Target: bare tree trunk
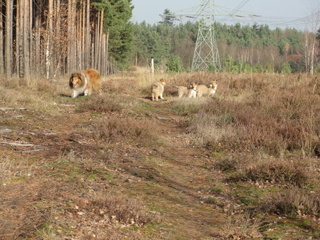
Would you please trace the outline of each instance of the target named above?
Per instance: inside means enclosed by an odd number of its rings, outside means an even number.
[[[86,68],[87,67],[85,57],[86,59],[85,46],[85,36],[86,30],[85,32],[86,15],[85,0],[81,0],[82,14],[82,28],[81,35],[82,33],[81,40],[81,50],[82,56],[81,54],[82,60],[82,68]]]
[[[101,69],[100,74],[103,76],[107,75],[106,74],[106,36],[104,33],[102,36],[102,42],[101,44],[102,48],[101,53],[102,51],[101,58]]]
[[[40,47],[41,41],[41,36],[40,29],[41,19],[40,10],[41,4],[39,4],[39,6],[35,8],[35,69],[38,71],[37,74],[40,75],[42,74],[41,67],[41,45]]]
[[[310,72],[313,76],[314,72],[314,60],[315,46],[315,42],[313,38],[313,41],[311,49],[311,59],[310,68]]]
[[[2,75],[4,72],[4,63],[3,54],[4,52],[3,45],[3,17],[1,13],[0,16],[0,74]],[[2,13],[2,4],[0,4],[0,12]]]
[[[99,31],[99,35],[98,52],[98,70],[101,71],[101,65],[102,67],[101,60],[102,60],[101,57],[102,53],[101,55],[102,42],[103,28],[103,22],[104,10],[102,10],[101,13],[100,22]]]
[[[78,14],[77,29],[77,42],[78,46],[77,50],[78,58],[78,69],[82,69],[82,21],[83,23],[82,16],[82,4],[81,6],[82,0],[80,2],[80,6],[77,16]]]
[[[25,1],[24,10],[24,18],[23,37],[23,49],[24,67],[24,77],[28,79],[30,78],[30,54],[29,43],[29,39],[28,39],[30,35],[29,32],[30,31],[29,28],[29,1],[27,0],[23,0]]]
[[[109,28],[107,31],[106,46],[106,54],[107,68],[107,76],[109,73],[109,61],[108,57],[109,53],[108,55],[108,50],[109,36]]]
[[[95,49],[94,54],[94,68],[98,70],[99,70],[98,67],[98,57],[99,53],[98,55],[99,45],[99,34],[100,18],[100,10],[97,15],[98,15],[98,19],[95,21],[94,34],[94,40],[95,38],[94,45],[95,45],[94,48]]]
[[[92,62],[90,64],[90,48],[91,44],[90,27],[90,0],[87,0],[86,23],[86,51],[85,49],[86,55],[86,68],[90,68],[88,67],[91,66]]]
[[[6,0],[6,18],[5,27],[6,25],[5,34],[5,72],[7,77],[11,77],[12,75],[12,23],[13,15],[12,17],[13,7],[13,1],[11,0]]]
[[[77,13],[76,30],[76,42],[77,46],[76,50],[77,60],[77,66],[76,64],[77,69],[82,69],[82,50],[82,16],[81,5],[81,1],[80,3],[80,7],[78,12]]]
[[[29,71],[30,75],[33,75],[34,66],[33,62],[34,64],[33,52],[34,54],[33,47],[33,31],[32,27],[33,23],[33,15],[32,0],[29,0],[29,12],[28,17],[29,15],[29,22],[28,20],[29,26],[29,54],[30,52],[29,61],[29,66],[30,70]]]
[[[17,10],[16,17],[16,59],[16,72],[18,77],[20,77],[20,43],[20,33],[21,11],[21,5],[20,1],[17,1],[16,10]]]
[[[61,74],[60,69],[60,59],[61,61],[60,53],[61,49],[60,42],[60,0],[56,0],[55,9],[55,37],[56,35],[55,44],[55,69],[54,78],[58,75],[56,74]]]
[[[71,9],[71,57],[71,72],[75,71],[76,69],[76,40],[75,36],[76,32],[75,24],[76,10],[76,0],[72,0]]]
[[[52,46],[52,41],[53,23],[53,0],[49,0],[48,10],[47,21],[48,25],[47,33],[46,52],[46,76],[48,80],[52,74],[52,52],[51,54]]]
[[[67,74],[70,74],[72,70],[71,63],[71,56],[72,38],[72,27],[71,29],[72,21],[72,0],[68,0],[68,45],[67,62],[67,68],[68,66]]]
[[[94,68],[94,49],[95,51],[94,46],[94,42],[90,43],[92,44],[91,49],[92,49],[91,52],[92,50],[91,59],[91,67]]]

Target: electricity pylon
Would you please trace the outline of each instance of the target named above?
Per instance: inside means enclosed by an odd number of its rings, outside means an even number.
[[[215,66],[216,69],[221,69],[219,53],[216,41],[214,29],[214,0],[200,0],[200,7],[201,11],[199,14],[200,21],[199,22],[199,26],[192,64],[192,71],[203,71],[207,69],[210,65]]]
[[[183,17],[199,19],[199,26],[195,49],[193,58],[192,69],[194,71],[204,71],[211,65],[215,66],[216,69],[221,69],[219,53],[215,36],[214,25],[214,16],[219,16],[238,17],[242,18],[246,16],[252,17],[262,17],[258,15],[241,12],[239,10],[242,6],[248,2],[248,0],[244,0],[236,9],[231,9],[230,13],[226,8],[220,8],[225,13],[221,14],[216,14],[214,10],[219,6],[214,6],[214,0],[199,0],[199,6],[190,9],[178,11],[181,13],[173,14],[169,14],[159,15],[163,18],[168,17],[175,20],[178,20]],[[196,14],[189,12],[191,11],[196,11]]]

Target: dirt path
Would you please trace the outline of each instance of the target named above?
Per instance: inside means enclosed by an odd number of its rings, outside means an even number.
[[[162,209],[166,209],[166,213],[167,237],[175,236],[175,239],[210,239],[219,232],[219,226],[225,222],[225,216],[208,204],[203,203],[205,199],[211,196],[208,192],[213,179],[219,177],[216,172],[212,171],[210,163],[215,160],[203,151],[193,147],[189,142],[186,131],[179,122],[183,120],[181,116],[171,110],[171,103],[150,103],[158,109],[156,114],[163,133],[161,137],[167,146],[159,149],[152,154],[153,160],[149,159],[147,164],[151,166],[153,170],[153,181],[157,184],[149,190],[154,192],[147,197],[150,202],[158,203]],[[142,183],[140,188],[145,188],[146,183]]]
[[[14,119],[6,123],[6,114],[12,116],[12,112],[2,113],[2,124],[10,126],[12,132],[0,135],[3,142],[20,142],[34,144],[33,149],[5,144],[0,146],[3,151],[3,157],[8,159],[15,159],[15,163],[10,167],[2,165],[3,181],[10,178],[14,171],[18,171],[21,176],[4,184],[0,192],[0,201],[1,205],[0,214],[0,239],[22,239],[40,232],[44,235],[43,230],[39,230],[50,219],[49,224],[63,226],[61,222],[57,223],[58,219],[64,218],[64,222],[71,221],[78,222],[70,209],[70,199],[85,198],[93,194],[100,195],[105,191],[124,193],[132,198],[140,199],[152,209],[161,213],[163,221],[143,231],[147,237],[158,239],[218,239],[220,227],[225,221],[226,217],[221,210],[214,208],[212,204],[205,203],[205,199],[215,197],[220,201],[228,201],[221,195],[212,196],[209,192],[212,183],[221,176],[210,168],[214,160],[210,154],[192,147],[189,143],[185,128],[181,127],[180,121],[184,118],[172,110],[170,102],[162,101],[156,103],[144,100],[155,109],[151,112],[161,129],[160,141],[164,144],[153,149],[142,148],[128,145],[124,145],[108,155],[109,157],[99,155],[100,150],[91,137],[83,133],[82,129],[90,124],[91,113],[77,113],[72,109],[61,108],[61,115],[52,115],[36,112],[23,112],[23,119]],[[109,159],[113,159],[114,167],[112,183],[106,181],[108,174],[101,165]],[[82,161],[68,160],[74,152]],[[58,227],[57,231],[63,234]],[[50,233],[50,228],[45,231]]]

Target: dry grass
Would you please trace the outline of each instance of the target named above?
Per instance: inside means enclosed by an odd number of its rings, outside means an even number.
[[[308,154],[313,154],[318,151],[320,130],[320,104],[319,106],[320,96],[314,90],[313,78],[306,76],[303,82],[300,77],[299,82],[294,75],[286,77],[286,79],[279,75],[270,76],[256,75],[253,78],[225,76],[230,79],[218,80],[218,89],[217,94],[218,98],[213,98],[203,105],[202,109],[196,117],[191,126],[192,132],[195,136],[195,143],[199,145],[214,144],[221,144],[224,149],[258,150],[262,150],[272,154],[278,155],[288,151],[301,151]]]
[[[30,162],[20,153],[21,149],[9,149],[17,157],[17,162],[7,158],[0,163],[0,184],[7,184],[2,200],[9,204],[5,206],[7,224],[5,230],[13,225],[15,216],[22,210],[24,228],[28,229],[26,237],[59,239],[63,237],[75,237],[81,239],[130,239],[167,238],[184,239],[202,236],[210,238],[211,230],[220,228],[217,236],[226,238],[271,238],[262,225],[260,220],[243,212],[254,210],[255,217],[263,216],[264,224],[274,223],[274,214],[310,215],[319,216],[318,176],[320,149],[320,115],[319,111],[320,89],[317,78],[307,75],[281,75],[255,74],[241,75],[196,73],[172,75],[156,74],[154,80],[166,78],[165,101],[157,103],[149,102],[150,86],[153,81],[151,74],[145,74],[133,68],[131,72],[109,76],[103,80],[103,94],[71,99],[66,77],[56,81],[13,79],[0,81],[0,105],[8,107],[28,107],[23,119],[13,119],[15,112],[1,112],[2,122],[7,127],[18,131],[4,137],[7,141],[17,141],[22,138],[34,144],[47,145],[48,151],[30,153]],[[173,85],[187,85],[192,81],[205,84],[214,79],[218,81],[217,93],[213,98],[207,97],[198,99],[176,98]],[[164,224],[157,224],[162,219],[158,213],[150,212],[145,203],[169,214]],[[169,116],[171,121],[153,120],[152,116]],[[10,215],[16,200],[26,201]],[[283,228],[305,234],[298,226],[287,226]],[[43,217],[34,228],[34,212]],[[67,156],[56,155],[61,151],[69,152]],[[204,188],[210,196],[202,197]],[[200,205],[199,199],[204,199],[205,204]],[[161,149],[156,146],[161,138]],[[21,193],[29,198],[22,200]],[[21,178],[21,182],[10,183]],[[8,202],[6,194],[13,200]],[[261,209],[259,205],[264,205],[267,209]],[[72,118],[69,124],[63,123]],[[211,179],[216,185],[210,185]],[[309,190],[312,186],[315,193]]]
[[[3,180],[3,182],[10,180],[9,181],[21,178],[27,178],[31,176],[33,171],[33,164],[28,164],[28,160],[24,159],[23,161],[12,159],[10,157],[6,156],[5,157],[4,154],[1,156],[0,167],[0,184]]]
[[[82,209],[84,209],[87,211],[92,211],[103,219],[105,214],[110,220],[117,221],[122,224],[133,225],[139,227],[149,223],[162,221],[159,213],[155,212],[147,212],[146,208],[141,202],[137,200],[133,200],[129,198],[125,198],[124,196],[112,196],[108,197],[104,197],[93,199],[87,200],[83,200],[79,201],[77,205]]]
[[[311,193],[308,191],[296,188],[291,188],[283,192],[277,194],[272,197],[271,198],[267,205],[268,211],[280,214],[296,215],[300,216],[305,215],[310,215],[318,217],[320,216],[320,197],[319,193]]]
[[[269,159],[267,161],[261,162],[256,163],[251,165],[239,172],[236,176],[232,177],[233,180],[250,180],[254,182],[263,182],[276,183],[287,184],[297,186],[303,186],[308,183],[312,179],[313,175],[310,171],[306,170],[304,164],[300,162],[294,162],[289,160]]]
[[[132,141],[140,145],[146,145],[150,144],[154,142],[159,131],[159,127],[154,120],[146,119],[142,119],[135,117],[125,116],[121,117],[115,115],[111,115],[95,125],[95,130],[98,134],[98,139],[108,143],[118,142]]]
[[[55,81],[39,79],[34,79],[26,80],[28,79],[10,78],[0,78],[0,104],[5,107],[23,107],[34,110],[47,112],[52,110],[56,104],[55,101],[58,95],[66,92],[67,87],[61,86],[63,85]]]
[[[116,112],[121,113],[124,107],[113,97],[105,95],[104,96],[100,96],[91,98],[88,98],[79,105],[78,112],[88,112],[92,111],[97,112],[102,112],[107,113]]]
[[[261,220],[257,219],[253,217],[248,214],[243,214],[245,215],[241,215],[229,217],[227,221],[222,228],[222,236],[226,239],[250,239],[259,237],[261,238],[262,236],[259,230],[261,226]]]

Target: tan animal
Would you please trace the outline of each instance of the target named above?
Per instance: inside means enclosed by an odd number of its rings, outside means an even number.
[[[216,93],[217,87],[217,82],[213,80],[213,81],[208,84],[208,86],[204,85],[198,85],[196,91],[196,93],[197,97],[208,96],[212,96]]]
[[[187,87],[183,86],[178,86],[174,85],[174,87],[178,89],[178,97],[180,98],[184,96],[192,97],[196,97],[196,88],[197,84],[193,82]]]
[[[83,70],[72,73],[70,78],[69,81],[69,85],[72,91],[71,96],[72,98],[76,98],[78,95],[83,94],[86,96],[92,94],[92,87],[96,92],[97,90],[101,96],[101,82],[100,75],[98,71],[94,69],[86,69],[88,70]]]
[[[158,101],[158,97],[162,98],[160,99],[165,99],[163,98],[164,86],[166,85],[166,81],[165,83],[164,79],[160,79],[159,82],[157,82],[153,84],[152,83],[151,89],[152,101],[156,100],[157,101]]]
[[[189,98],[193,97],[196,98],[196,91],[198,84],[194,82],[190,83],[188,91],[188,96]]]

